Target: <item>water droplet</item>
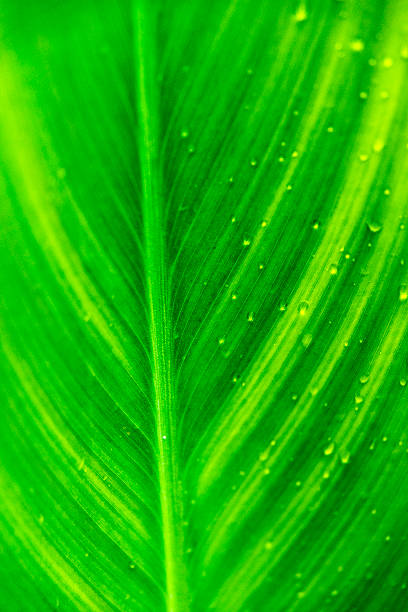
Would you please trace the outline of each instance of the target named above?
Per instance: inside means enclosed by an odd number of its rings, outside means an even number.
[[[136,568],[136,563],[133,561],[132,560],[129,564],[129,570],[130,568],[132,570]]]
[[[307,20],[308,16],[305,3],[301,3],[298,8],[295,14],[295,19],[297,23],[301,23]]]
[[[344,451],[342,451],[340,458],[341,458],[341,462],[344,464],[348,464],[350,459],[350,452],[346,450]]]
[[[359,380],[361,384],[366,384],[368,382],[369,378],[369,376],[367,375],[362,375]]]
[[[180,135],[182,139],[184,139],[188,138],[189,134],[188,130],[185,129],[181,131]]]
[[[263,220],[261,224],[261,228],[262,226],[263,228],[267,226],[267,221]]]
[[[297,151],[293,151],[292,156],[292,158],[297,158],[299,154]]]
[[[313,221],[312,226],[313,230],[318,230],[320,226],[320,222],[318,220],[314,220],[316,221]]]
[[[298,313],[302,316],[304,316],[309,308],[309,303],[306,301],[302,301],[298,306]]]
[[[253,313],[252,311],[247,313],[247,321],[249,322],[253,322],[254,320],[254,311]]]
[[[166,434],[165,436],[164,434],[162,437],[163,440],[166,440],[167,438]]]
[[[232,185],[234,183],[234,179],[231,175],[228,179],[228,183]]]
[[[263,270],[264,268],[264,264],[260,263],[262,264],[259,264],[258,268],[260,269],[258,270]]]
[[[235,223],[236,221],[236,217],[232,217],[231,219],[231,223]]]
[[[400,379],[400,386],[402,387],[406,387],[407,383],[407,380],[405,378],[401,378],[403,379]]]
[[[329,126],[327,129],[328,134],[329,133],[333,133],[334,132],[334,128],[333,126]]]
[[[389,92],[385,90],[383,90],[380,94],[380,98],[384,100],[387,100],[389,97]]]
[[[273,547],[273,543],[269,541],[265,543],[265,549],[267,550],[271,550]]]
[[[243,241],[243,246],[248,247],[250,244],[250,240],[246,238]]]
[[[393,63],[393,62],[392,58],[388,57],[383,60],[383,65],[385,68],[389,68],[392,67]]]
[[[194,145],[190,145],[188,148],[188,152],[190,155],[194,154],[195,150],[195,149]]]
[[[374,142],[373,147],[373,151],[377,153],[381,152],[384,148],[385,144],[383,140],[379,139],[378,139]]]
[[[408,284],[402,284],[399,289],[399,298],[400,302],[406,302],[408,299]]]
[[[330,269],[330,273],[332,276],[337,275],[338,271],[338,266],[335,264],[331,264]]]
[[[281,312],[285,312],[287,308],[287,305],[283,303],[282,303],[279,308],[279,309]]]
[[[354,52],[362,52],[364,49],[364,44],[362,40],[358,39],[354,40],[350,43],[350,49]]]
[[[225,343],[225,339],[224,337],[220,337],[218,340],[218,344],[221,345],[223,345]]]
[[[355,396],[355,403],[358,405],[362,403],[363,403],[364,400],[363,397],[357,394]]]
[[[368,96],[367,92],[363,91],[359,94],[360,99],[365,100],[369,97]]]
[[[234,302],[237,298],[237,295],[236,294],[232,294],[231,298]]]
[[[253,159],[250,161],[250,165],[253,167],[256,167],[257,165],[257,160]]]
[[[372,220],[374,221],[367,222],[367,226],[370,231],[370,232],[375,233],[381,232],[382,226],[379,222]]]
[[[335,446],[334,441],[330,442],[328,446],[325,448],[324,453],[325,456],[330,456],[334,452]]]
[[[366,162],[368,159],[368,155],[366,154],[360,154],[359,158],[361,162]]]

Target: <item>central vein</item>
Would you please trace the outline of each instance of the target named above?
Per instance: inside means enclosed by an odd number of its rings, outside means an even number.
[[[175,401],[173,363],[173,341],[170,308],[168,269],[164,239],[158,137],[158,101],[155,65],[155,11],[153,6],[144,0],[134,0],[135,50],[137,71],[136,95],[138,118],[139,147],[143,196],[146,288],[149,309],[157,440],[158,466],[166,577],[167,607],[168,612],[183,612],[189,609],[183,554],[182,500],[178,472],[175,423]]]

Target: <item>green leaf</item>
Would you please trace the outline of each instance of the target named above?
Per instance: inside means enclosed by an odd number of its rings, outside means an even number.
[[[0,50],[0,143],[3,161],[0,177],[1,386],[0,471],[0,607],[7,612],[58,610],[220,611],[224,612],[401,611],[407,608],[407,398],[408,280],[407,269],[408,77],[408,12],[406,0],[329,0],[272,2],[268,0],[80,1],[28,0],[24,3],[3,2]]]

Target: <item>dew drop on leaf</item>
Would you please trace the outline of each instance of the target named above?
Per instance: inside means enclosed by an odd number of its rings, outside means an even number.
[[[346,450],[342,452],[340,456],[342,464],[348,464],[350,459],[350,452]]]
[[[367,375],[362,375],[359,380],[361,384],[366,384],[368,382],[369,378],[369,376]]]
[[[334,442],[330,442],[328,446],[326,447],[324,451],[324,455],[329,456],[334,452],[335,446]]]
[[[298,313],[302,316],[304,316],[309,308],[309,304],[307,301],[303,301],[299,304],[298,309]]]
[[[254,311],[253,313],[252,311],[247,313],[247,321],[249,322],[253,322],[254,320]]]
[[[406,302],[408,299],[408,285],[406,284],[402,284],[399,289],[399,298],[400,302]]]
[[[337,275],[338,271],[338,266],[335,264],[331,264],[330,269],[330,274],[333,276]]]
[[[400,386],[402,387],[406,387],[407,383],[407,380],[405,378],[401,378],[403,379],[400,379]]]
[[[295,19],[297,23],[302,23],[307,20],[308,15],[307,12],[306,7],[304,3],[301,3],[298,8],[295,14]]]
[[[223,345],[225,343],[225,339],[226,338],[222,337],[218,339],[218,343],[219,345]]]
[[[383,226],[379,223],[373,220],[374,221],[367,222],[367,226],[371,233],[377,233],[381,231],[382,227]]]
[[[373,147],[373,151],[377,153],[381,152],[384,148],[385,145],[383,140],[379,139],[378,139],[374,142]]]
[[[250,244],[250,240],[246,238],[243,241],[243,246],[248,247]]]
[[[360,39],[354,39],[350,44],[350,49],[354,52],[362,52],[364,49],[364,44],[362,40]]]

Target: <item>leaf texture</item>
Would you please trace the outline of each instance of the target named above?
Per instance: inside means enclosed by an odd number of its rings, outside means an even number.
[[[407,608],[407,333],[408,19],[407,0],[282,2],[239,0],[138,0],[28,1],[23,6],[3,1],[0,50],[1,242],[2,425],[0,432],[1,609],[7,612],[58,610],[219,611],[223,612],[402,611]]]

